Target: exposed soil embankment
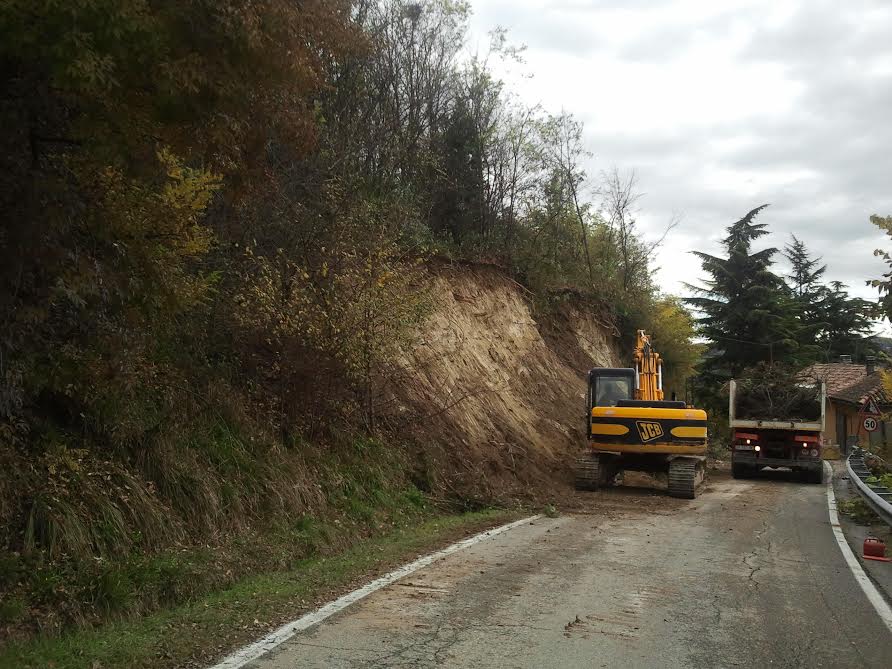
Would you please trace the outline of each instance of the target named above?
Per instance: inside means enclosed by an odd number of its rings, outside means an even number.
[[[442,265],[431,268],[433,312],[420,338],[402,360],[406,380],[399,391],[404,410],[419,417],[414,435],[429,446],[423,450],[438,460],[436,484],[463,495],[493,497],[517,494],[540,497],[556,483],[569,480],[569,462],[583,440],[585,375],[592,366],[615,366],[619,364],[618,344],[611,329],[574,295],[557,296],[548,306],[534,309],[531,295],[497,268],[484,265]]]

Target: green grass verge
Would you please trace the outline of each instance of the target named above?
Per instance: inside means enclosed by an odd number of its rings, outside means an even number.
[[[853,497],[849,499],[840,501],[836,504],[839,512],[850,517],[856,523],[864,526],[868,526],[878,521],[878,517],[862,498],[858,497]]]
[[[228,588],[197,599],[188,604],[165,610],[134,620],[110,623],[95,630],[74,631],[58,638],[40,638],[24,643],[14,643],[0,650],[0,667],[73,669],[77,668],[100,669],[151,667],[173,667],[210,661],[231,649],[260,637],[269,629],[315,607],[320,601],[331,597],[367,575],[413,558],[418,553],[427,552],[456,538],[515,518],[518,514],[502,510],[485,510],[456,515],[442,516],[365,541],[334,557],[316,557],[300,561],[294,569],[249,577]]]

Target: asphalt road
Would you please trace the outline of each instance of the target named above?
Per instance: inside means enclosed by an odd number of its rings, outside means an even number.
[[[431,667],[810,667],[892,667],[892,637],[862,593],[842,557],[829,526],[825,486],[801,484],[778,472],[766,479],[747,481],[713,478],[696,501],[675,500],[640,489],[620,488],[588,495],[579,513],[535,521],[455,554],[380,591],[287,642],[249,666],[264,669]]]

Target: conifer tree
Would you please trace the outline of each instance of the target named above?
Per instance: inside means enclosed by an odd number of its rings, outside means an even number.
[[[822,327],[816,341],[821,350],[820,362],[832,362],[838,359],[840,355],[852,355],[856,361],[875,352],[875,348],[868,335],[872,328],[870,317],[873,305],[865,299],[851,297],[846,289],[846,285],[838,281],[834,281],[823,287],[823,294],[819,304],[822,323]]]
[[[768,234],[767,225],[752,222],[768,204],[753,209],[727,229],[728,234],[723,243],[727,258],[694,251],[709,277],[702,286],[688,286],[695,294],[686,300],[699,313],[698,324],[700,334],[712,343],[701,368],[701,380],[709,384],[738,375],[745,369],[763,361],[790,361],[795,359],[798,348],[796,340],[796,325],[790,305],[791,298],[783,280],[771,271],[772,260],[778,249],[770,248],[754,251],[752,247],[754,241]]]
[[[866,300],[850,297],[845,285],[837,281],[826,284],[822,282],[827,266],[821,263],[821,258],[812,257],[804,243],[793,235],[792,242],[785,247],[784,254],[791,265],[791,273],[787,276],[799,325],[800,356],[803,362],[832,362],[845,353],[857,359],[870,353],[872,348],[866,336],[871,329],[869,314],[871,306]]]
[[[788,276],[789,281],[795,295],[799,297],[812,296],[816,294],[827,267],[825,263],[819,266],[821,259],[812,257],[804,243],[794,235],[791,235],[792,241],[784,248],[784,255],[791,264],[791,272]]]
[[[791,266],[790,274],[786,276],[790,294],[790,305],[793,310],[792,316],[797,322],[797,339],[800,343],[799,358],[798,362],[806,363],[824,360],[823,349],[817,342],[826,326],[824,301],[828,293],[827,288],[820,282],[827,268],[826,264],[821,264],[821,258],[812,256],[803,241],[791,234],[792,241],[785,246],[783,254]]]

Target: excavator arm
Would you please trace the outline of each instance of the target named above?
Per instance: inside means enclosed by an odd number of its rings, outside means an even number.
[[[635,400],[661,401],[665,398],[662,386],[662,360],[660,354],[654,350],[649,336],[642,330],[637,330],[636,344],[633,357],[635,366],[636,379]]]

